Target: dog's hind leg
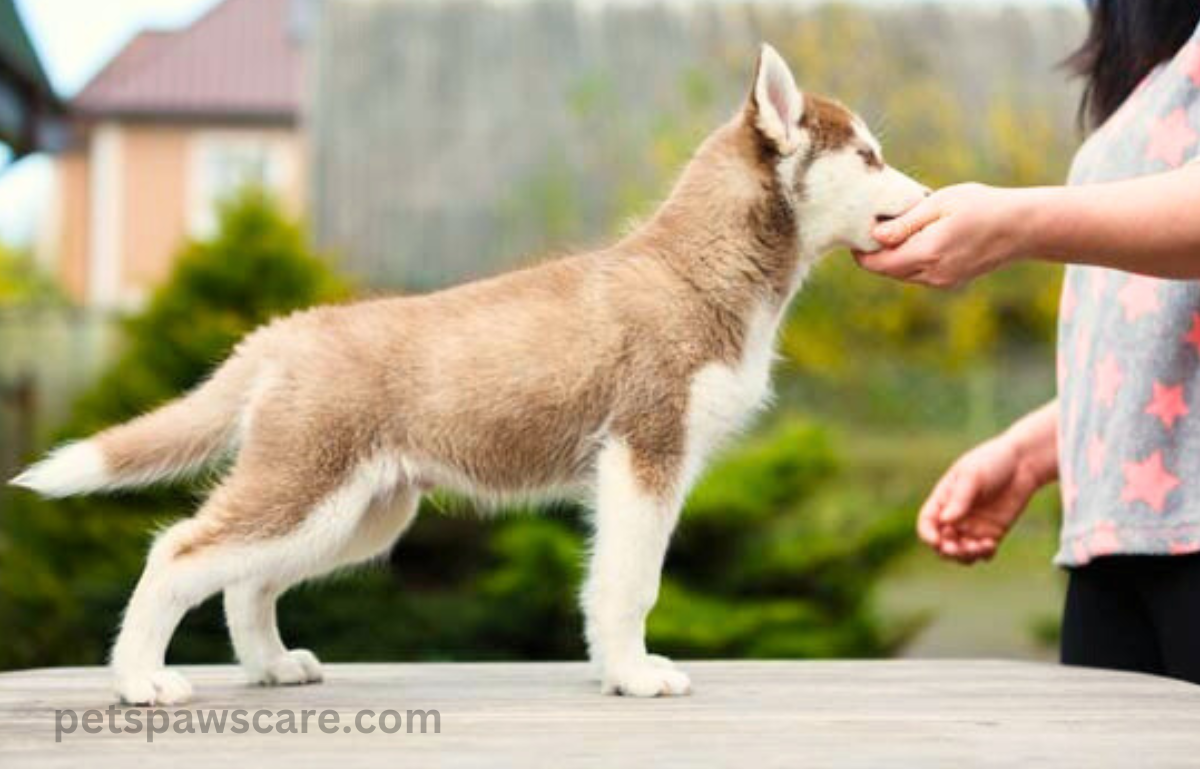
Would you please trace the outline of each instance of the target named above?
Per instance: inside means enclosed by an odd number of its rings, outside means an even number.
[[[124,701],[134,704],[171,703],[188,699],[191,690],[184,678],[164,668],[166,650],[175,628],[186,611],[214,593],[235,584],[286,586],[332,567],[352,536],[373,499],[394,489],[398,472],[393,462],[377,461],[360,464],[328,489],[297,489],[289,476],[274,475],[260,464],[252,472],[240,466],[206,503],[196,518],[174,525],[154,542],[146,567],[128,607],[111,659],[117,692]],[[245,597],[246,614],[239,619],[239,627],[260,629],[267,613],[252,597]],[[249,631],[261,650],[271,651],[267,633]]]
[[[319,661],[313,653],[304,649],[287,649],[281,638],[276,619],[276,601],[288,586],[256,579],[228,586],[225,593],[225,607],[227,622],[237,657],[252,682],[266,684],[298,684],[319,681],[322,677]],[[418,492],[402,488],[371,503],[341,550],[333,554],[328,562],[303,578],[310,578],[330,569],[353,564],[381,555],[392,546],[414,519],[419,501]]]
[[[666,659],[647,653],[644,636],[647,615],[656,601],[667,547],[678,517],[681,502],[671,483],[656,491],[640,480],[636,464],[654,462],[649,456],[636,455],[620,441],[612,441],[601,452],[598,463],[595,531],[589,575],[582,594],[589,653],[601,672],[603,692],[640,696],[678,695],[690,692],[689,678]]]
[[[277,600],[284,590],[271,583],[246,581],[226,587],[224,603],[228,627],[237,657],[251,682],[271,685],[280,684],[300,684],[321,681],[322,673],[319,661],[313,653],[305,649],[288,650],[280,637],[276,616]]]

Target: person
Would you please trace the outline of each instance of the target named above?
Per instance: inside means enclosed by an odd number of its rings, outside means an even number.
[[[1069,571],[1060,653],[1063,663],[1167,675],[1200,684],[1200,162],[1200,76],[1200,3],[1185,1],[1096,0],[1089,3],[1090,29],[1082,47],[1068,61],[1086,81],[1079,115],[1090,132],[1073,161],[1067,186],[1007,190],[968,183],[940,190],[897,219],[879,224],[875,234],[884,249],[854,256],[862,268],[893,278],[934,287],[956,287],[1015,261],[1035,259],[1067,263],[1058,315],[1058,397],[959,458],[936,484],[918,515],[918,536],[943,556],[967,564],[990,558],[1038,489],[1059,479],[1063,512],[1061,543],[1054,561]]]

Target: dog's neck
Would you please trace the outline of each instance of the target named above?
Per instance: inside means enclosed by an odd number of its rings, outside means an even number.
[[[813,257],[802,253],[797,214],[783,187],[770,158],[741,118],[737,118],[708,138],[685,169],[672,192],[653,217],[625,242],[631,249],[665,261],[708,301],[742,313],[750,309],[749,304],[768,303],[781,310],[795,291]]]

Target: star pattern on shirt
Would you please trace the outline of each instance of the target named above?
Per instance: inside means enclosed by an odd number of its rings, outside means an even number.
[[[1200,354],[1200,313],[1192,312],[1192,325],[1188,332],[1184,334],[1183,339],[1184,343],[1189,344]]]
[[[1145,315],[1158,312],[1161,308],[1159,296],[1159,281],[1148,277],[1137,275],[1131,275],[1117,295],[1118,300],[1124,308],[1125,319],[1129,322],[1133,322]]]
[[[1106,442],[1097,434],[1093,434],[1089,439],[1086,449],[1086,454],[1087,462],[1090,474],[1094,477],[1100,475],[1103,469],[1107,449]]]
[[[1095,373],[1095,396],[1099,402],[1111,408],[1114,404],[1117,393],[1121,386],[1124,377],[1124,373],[1112,352],[1109,352],[1101,362],[1097,365]]]
[[[1120,551],[1122,544],[1117,532],[1116,525],[1111,521],[1101,521],[1094,528],[1089,537],[1086,548],[1092,557],[1100,557],[1113,554]]]
[[[1183,393],[1183,385],[1166,386],[1155,380],[1152,386],[1153,391],[1151,399],[1145,409],[1145,413],[1158,417],[1166,429],[1171,430],[1179,418],[1189,413],[1189,408],[1185,401]]]
[[[1156,513],[1163,512],[1168,494],[1180,485],[1180,479],[1165,468],[1161,450],[1157,450],[1141,461],[1126,462],[1124,466],[1125,485],[1121,493],[1122,501],[1132,503],[1142,502]]]
[[[1187,149],[1195,143],[1199,137],[1188,121],[1186,112],[1181,108],[1177,108],[1161,119],[1153,120],[1149,128],[1149,138],[1145,156],[1147,160],[1159,160],[1171,167],[1178,167],[1184,159]]]

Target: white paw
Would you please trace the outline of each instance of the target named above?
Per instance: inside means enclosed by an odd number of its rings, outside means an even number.
[[[182,675],[169,670],[161,669],[153,672],[127,675],[118,675],[115,682],[115,690],[122,702],[132,705],[168,705],[186,702],[192,697],[192,686]]]
[[[647,662],[655,667],[673,670],[677,669],[676,663],[666,656],[655,654],[647,654]]]
[[[640,697],[679,696],[690,694],[691,690],[690,680],[686,674],[674,668],[672,663],[665,658],[659,657],[657,661],[649,659],[607,676],[602,689],[603,693]]]
[[[296,649],[287,652],[268,663],[264,671],[256,677],[257,682],[267,685],[297,685],[318,682],[324,678],[319,660],[310,650]]]

